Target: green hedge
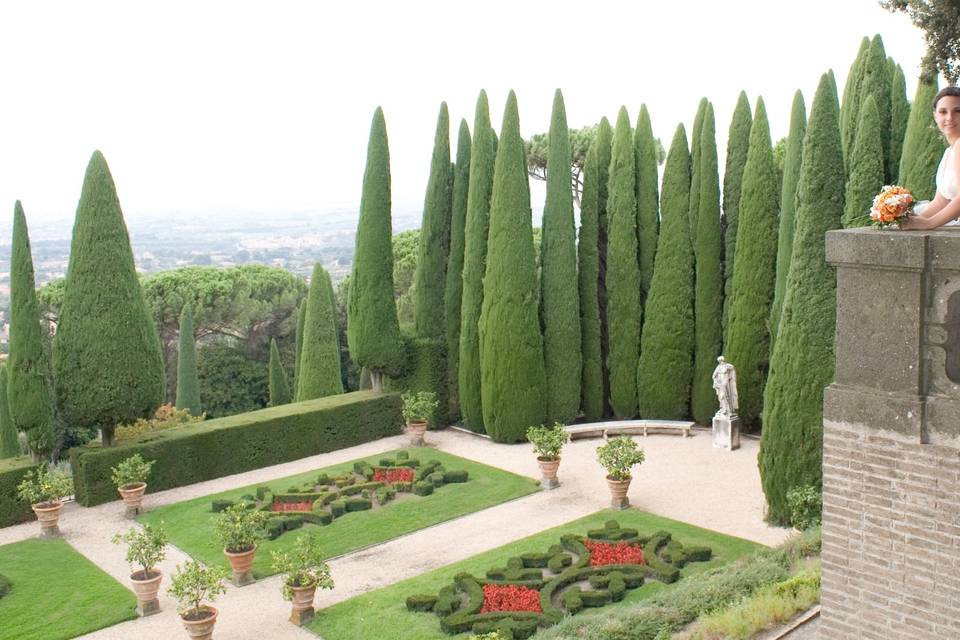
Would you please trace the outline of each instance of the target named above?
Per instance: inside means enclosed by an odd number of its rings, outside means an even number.
[[[146,459],[156,461],[149,479],[149,491],[158,491],[273,465],[374,440],[399,433],[402,423],[400,397],[395,394],[378,395],[369,390],[279,406],[145,435],[137,439],[106,449],[96,443],[72,449],[70,453],[77,501],[84,506],[91,506],[117,499],[116,490],[111,482],[111,466],[138,452]]]
[[[405,333],[402,336],[404,346],[406,367],[401,375],[386,380],[386,388],[390,391],[431,391],[437,394],[438,405],[433,418],[429,423],[428,428],[435,429],[446,427],[449,423],[449,398],[447,378],[447,361],[445,340],[416,337]]]
[[[0,460],[0,528],[30,520],[33,516],[30,505],[22,502],[17,498],[16,488],[28,471],[35,466],[27,456]]]

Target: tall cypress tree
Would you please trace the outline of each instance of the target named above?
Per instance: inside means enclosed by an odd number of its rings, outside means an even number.
[[[690,159],[685,131],[681,123],[677,129],[668,154],[661,191],[661,226],[653,278],[644,316],[638,372],[639,413],[643,418],[686,419],[688,413],[693,366],[694,332],[693,304],[694,290],[694,260],[689,227]]]
[[[458,391],[459,341],[460,337],[466,215],[470,168],[471,144],[470,132],[466,120],[461,120],[458,133],[457,156],[454,173],[451,226],[450,254],[446,272],[445,303],[445,312],[447,351],[447,376],[452,420],[459,412]]]
[[[291,397],[290,389],[285,370],[282,363],[275,339],[271,338],[268,382],[269,390],[269,406],[274,407],[290,403]]]
[[[692,127],[690,143],[691,167],[690,198],[688,212],[691,238],[695,238],[697,229],[696,218],[699,208],[699,196],[700,180],[699,176],[700,158],[700,145],[704,114],[708,104],[708,100],[704,96],[699,103]],[[694,253],[696,251],[696,243],[693,242]]]
[[[835,274],[825,258],[825,233],[840,226],[844,199],[843,161],[835,88],[828,75],[823,75],[814,99],[804,145],[797,199],[795,246],[804,250],[794,250],[787,283],[787,292],[764,396],[763,425],[759,463],[761,478],[768,505],[768,519],[774,523],[786,523],[790,518],[785,494],[792,488],[807,485],[819,486],[821,481],[823,389],[834,376]]]
[[[656,145],[649,115],[646,105],[641,105],[634,136],[636,174],[637,229],[642,299],[644,303],[648,295],[653,275],[659,227],[658,165],[656,151]]]
[[[294,394],[293,400],[296,400],[295,396],[298,386],[299,376],[300,360],[302,352],[302,337],[305,326],[306,306],[305,300],[299,304],[297,311],[297,319],[295,343],[294,370],[293,384],[291,388],[291,393]],[[367,375],[369,379],[369,371]]]
[[[547,176],[547,192],[543,215],[540,254],[541,275],[540,320],[543,331],[544,362],[546,374],[547,406],[546,419],[548,423],[572,421],[578,415],[580,400],[581,353],[581,334],[577,288],[570,285],[577,280],[577,254],[573,204],[569,175],[571,151],[562,92],[558,89],[555,94],[551,124],[548,139]]]
[[[892,167],[888,172],[886,165],[889,155],[891,135],[891,87],[886,55],[881,37],[877,34],[872,40],[864,70],[860,92],[860,110],[854,115],[857,126],[852,139],[852,146],[847,148],[846,165],[848,176],[852,173],[852,153],[856,144],[858,128],[862,118],[862,113],[868,96],[873,96],[881,125],[878,132],[880,138],[882,154],[881,158],[884,162],[884,175],[893,175]]]
[[[786,282],[791,260],[795,227],[795,214],[796,194],[802,157],[803,142],[806,130],[806,110],[802,93],[798,89],[794,96],[791,112],[790,128],[787,142],[781,191],[775,290],[770,319],[770,349],[771,353],[775,342],[786,289]]]
[[[609,351],[608,316],[607,305],[608,295],[606,282],[608,238],[608,190],[609,168],[611,159],[613,131],[606,117],[603,117],[599,124],[595,140],[597,160],[597,209],[598,231],[597,239],[598,275],[597,296],[600,320],[600,336],[604,415],[610,415],[609,399],[610,395],[610,387],[608,363]]]
[[[5,459],[20,456],[20,448],[16,430],[13,424],[10,411],[9,398],[7,393],[8,385],[8,375],[6,365],[0,365],[0,459]]]
[[[637,412],[636,370],[638,365],[641,322],[641,282],[638,252],[635,159],[630,123],[626,108],[620,108],[614,135],[609,173],[608,202],[609,237],[607,274],[609,351],[608,364],[610,379],[610,404],[617,418],[632,418]]]
[[[519,132],[519,118],[515,93],[511,91],[507,100],[496,157],[489,223],[489,240],[484,284],[485,292],[480,320],[481,386],[484,423],[489,434],[497,442],[516,442],[524,440],[527,427],[542,423],[546,414],[546,386],[542,343],[536,308],[536,278],[528,182],[524,145]]]
[[[581,396],[581,409],[587,422],[594,422],[603,418],[604,400],[604,390],[599,306],[597,294],[599,266],[598,251],[598,221],[599,171],[597,165],[597,145],[595,141],[588,150],[584,164],[584,183],[581,201],[580,226],[578,250],[578,286],[580,297],[580,314],[582,357]]]
[[[735,251],[737,238],[742,179],[748,153],[752,120],[750,104],[745,91],[741,91],[732,118],[729,128],[723,185],[723,208],[724,244],[723,254],[724,270],[724,292],[723,327],[727,326],[735,263]]]
[[[446,326],[444,316],[444,292],[446,281],[446,270],[450,244],[452,196],[450,164],[449,119],[447,105],[443,102],[438,116],[430,171],[424,205],[420,237],[419,257],[414,278],[414,301],[415,329],[418,336],[440,339],[446,339]]]
[[[103,155],[97,150],[89,162],[77,211],[61,313],[54,344],[54,365],[57,407],[60,419],[66,424],[100,429],[106,444],[111,444],[115,426],[151,415],[163,401],[165,389],[164,369],[160,343],[135,270],[132,250],[112,177]]]
[[[852,227],[865,226],[869,221],[867,216],[873,200],[884,184],[884,160],[880,134],[881,124],[880,118],[873,95],[868,93],[861,107],[861,115],[852,149],[848,159],[849,175],[846,187],[845,208],[842,222],[844,227]]]
[[[854,61],[849,69],[842,99],[842,105],[840,113],[840,127],[842,138],[842,145],[844,157],[846,162],[847,155],[852,149],[862,97],[860,91],[865,68],[871,45],[870,39],[865,36],[862,40]]]
[[[933,101],[938,91],[937,78],[920,77],[905,133],[899,172],[899,184],[911,191],[917,200],[932,200],[936,192],[935,180],[937,168],[946,147],[944,139],[932,121]]]
[[[484,295],[483,281],[486,264],[490,204],[496,152],[496,137],[490,125],[488,99],[484,90],[478,96],[475,113],[467,203],[465,234],[458,385],[461,416],[467,427],[476,432],[484,432],[483,411],[481,393],[481,380],[479,330],[478,326]]]
[[[192,311],[189,305],[184,305],[179,322],[176,399],[176,408],[181,410],[185,409],[189,411],[191,415],[198,416],[202,413],[200,396]]]
[[[340,353],[336,323],[335,301],[330,277],[320,264],[315,264],[306,301],[307,307],[304,325],[303,342],[297,393],[295,397],[299,401],[303,401],[343,393],[340,365]]]
[[[734,276],[725,351],[726,359],[736,367],[738,382],[739,417],[745,429],[752,430],[758,426],[762,410],[763,390],[769,365],[769,320],[776,279],[775,261],[778,244],[778,212],[781,195],[778,189],[777,169],[773,154],[764,102],[758,98],[751,134],[747,162],[744,170],[741,200],[739,209],[742,225],[739,232],[736,260],[739,266]]]
[[[695,333],[694,374],[691,393],[691,412],[695,421],[708,424],[717,409],[716,394],[712,385],[712,374],[722,349],[723,277],[721,257],[723,241],[720,220],[720,191],[713,105],[708,102],[704,110],[701,127],[699,176],[700,182],[696,232],[695,271]]]
[[[42,346],[42,334],[39,309],[36,297],[34,273],[29,235],[22,204],[17,200],[14,210],[10,282],[9,372],[9,383],[1,389],[8,394],[8,408],[15,429],[26,433],[28,450],[36,460],[49,455],[56,444],[53,429],[53,415],[47,383],[48,362]]]
[[[898,174],[906,129],[910,113],[910,104],[906,94],[906,83],[904,73],[901,67],[894,63],[891,80],[891,109],[889,157],[886,165],[889,171],[887,178],[888,183],[895,182]]]
[[[373,391],[381,392],[383,388],[383,375],[397,372],[403,363],[404,356],[394,299],[389,150],[383,111],[379,106],[374,113],[370,134],[353,263],[347,309],[348,316],[347,331],[349,350],[352,358],[361,366],[369,369]],[[300,385],[303,366],[302,361],[298,375],[298,400]]]

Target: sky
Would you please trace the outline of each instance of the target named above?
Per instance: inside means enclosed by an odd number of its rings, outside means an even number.
[[[522,136],[548,130],[554,89],[562,88],[571,129],[592,124],[626,106],[634,123],[641,103],[648,105],[655,133],[667,146],[679,122],[689,127],[701,96],[715,105],[721,163],[730,119],[739,91],[764,98],[774,141],[787,133],[793,93],[802,89],[809,109],[820,75],[833,68],[841,91],[862,37],[880,33],[888,53],[904,68],[911,100],[924,48],[922,35],[903,14],[889,14],[874,0],[607,2],[505,2],[324,2],[168,1],[161,3],[84,1],[80,2],[5,2],[0,9],[4,33],[0,41],[0,206],[0,219],[12,214],[15,199],[21,199],[28,218],[73,218],[90,154],[100,148],[109,163],[127,218],[173,215],[219,216],[358,209],[371,116],[378,105],[384,108],[390,145],[394,211],[418,212],[422,208],[439,105],[446,100],[450,110],[453,157],[460,118],[471,124],[479,89],[488,91],[493,124],[498,130],[508,90],[517,91]],[[533,183],[533,209],[542,207],[543,183]]]

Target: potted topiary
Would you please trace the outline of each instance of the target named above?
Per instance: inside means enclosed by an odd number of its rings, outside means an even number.
[[[283,581],[283,598],[292,602],[292,612],[289,620],[300,627],[312,620],[314,616],[313,602],[316,589],[334,589],[334,583],[321,548],[319,536],[304,534],[296,539],[291,552],[272,552],[273,566],[274,570],[285,574]]]
[[[147,461],[139,454],[135,454],[123,460],[111,469],[113,482],[126,505],[126,517],[131,518],[137,515],[141,512],[142,499],[147,486],[146,482],[155,461]]]
[[[252,571],[252,565],[257,547],[257,542],[266,538],[266,522],[269,517],[268,513],[255,508],[242,501],[224,509],[214,520],[214,533],[224,548],[224,553],[233,568],[233,583],[239,587],[255,582]]]
[[[71,495],[73,491],[72,477],[65,472],[57,469],[50,469],[45,465],[41,465],[33,469],[29,470],[22,481],[17,487],[18,498],[30,504],[40,523],[42,537],[54,537],[60,534],[58,523],[63,506],[62,498]]]
[[[435,392],[421,391],[419,392],[406,392],[402,394],[403,407],[402,411],[404,419],[407,425],[407,432],[411,438],[411,443],[415,446],[424,446],[424,436],[428,423],[439,403]]]
[[[528,428],[526,435],[527,439],[533,446],[541,473],[541,486],[545,489],[552,489],[558,486],[557,473],[560,462],[560,453],[562,448],[570,439],[569,433],[565,429],[562,423],[557,422],[551,428],[541,425]]]
[[[127,543],[126,561],[131,565],[130,579],[138,601],[137,611],[142,617],[160,612],[159,601],[157,596],[163,575],[155,566],[165,558],[165,549],[168,539],[166,532],[160,527],[154,527],[144,523],[143,528],[133,527],[123,534],[115,534],[112,539],[114,544]],[[141,570],[134,570],[134,566],[139,566]]]
[[[217,608],[204,604],[204,600],[212,600],[226,591],[222,582],[227,572],[221,567],[206,566],[194,560],[188,560],[181,568],[179,564],[171,577],[171,585],[168,591],[180,604],[178,610],[183,624],[192,640],[210,640],[218,613]]]
[[[596,449],[598,460],[601,465],[607,472],[606,478],[611,494],[611,507],[618,509],[626,509],[629,505],[627,494],[632,477],[630,473],[632,467],[645,461],[645,454],[629,436],[621,436],[610,440]]]

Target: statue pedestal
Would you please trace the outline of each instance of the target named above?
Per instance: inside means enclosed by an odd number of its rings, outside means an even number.
[[[713,418],[712,426],[713,440],[713,447],[732,451],[740,448],[740,441],[739,418],[736,416],[729,416],[718,413]]]

